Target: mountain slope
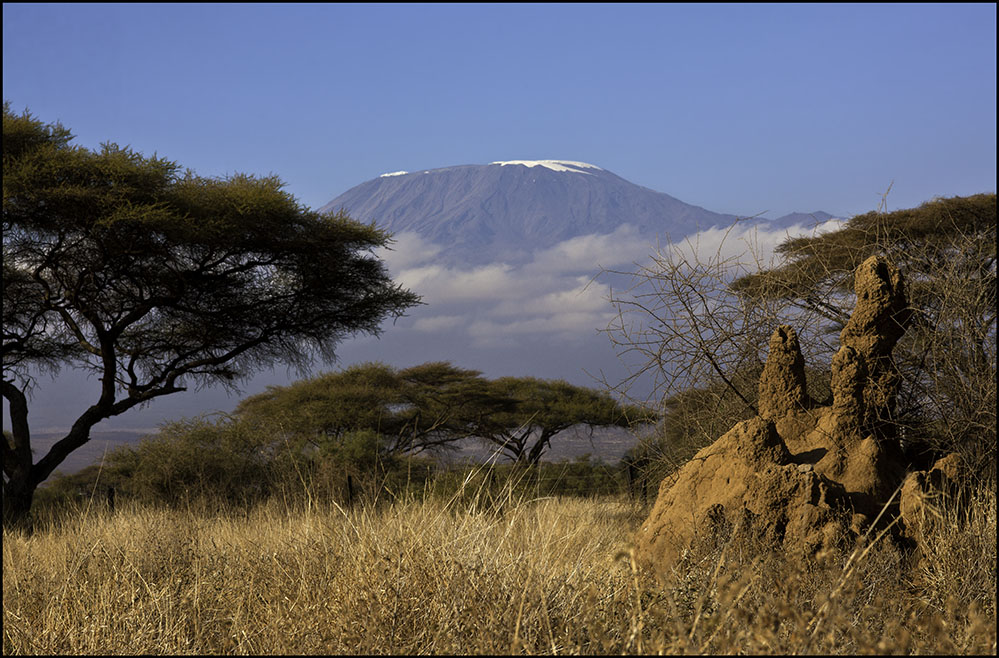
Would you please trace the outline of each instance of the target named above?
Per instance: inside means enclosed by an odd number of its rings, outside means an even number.
[[[498,162],[487,165],[465,165],[415,172],[392,172],[356,186],[327,203],[320,211],[345,209],[352,218],[365,222],[373,221],[393,233],[412,231],[432,242],[447,246],[446,260],[467,262],[500,259],[513,263],[527,259],[530,253],[581,235],[608,234],[627,223],[652,242],[659,238],[677,238],[714,226],[730,226],[737,216],[717,213],[681,201],[669,195],[636,185],[606,170],[581,162],[547,160]],[[770,222],[771,226],[787,226],[797,217],[808,217],[800,213]]]
[[[450,253],[478,259],[484,249],[494,256],[516,259],[526,251],[541,249],[579,235],[611,233],[622,224],[631,224],[643,235],[687,234],[693,229],[730,224],[736,217],[712,212],[631,183],[610,172],[591,165],[561,161],[535,161],[529,164],[520,162],[457,166],[412,173],[395,172],[358,185],[332,200],[321,211],[344,209],[356,220],[372,221],[392,232],[414,231],[434,243],[448,245]]]

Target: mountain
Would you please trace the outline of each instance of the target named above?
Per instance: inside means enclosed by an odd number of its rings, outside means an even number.
[[[716,213],[628,181],[595,165],[570,161],[546,160],[496,162],[486,165],[463,165],[416,172],[393,172],[353,187],[323,206],[320,211],[345,209],[353,219],[375,223],[393,233],[412,231],[434,243],[448,245],[447,254],[452,260],[481,261],[486,256],[515,263],[527,259],[531,251],[546,248],[576,236],[611,233],[624,224],[630,224],[641,236],[678,238],[713,226],[730,226],[737,216]],[[785,217],[770,223],[785,225]]]

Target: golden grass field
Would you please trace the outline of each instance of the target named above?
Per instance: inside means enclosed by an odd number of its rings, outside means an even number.
[[[220,511],[205,504],[178,511],[122,504],[114,512],[88,503],[61,518],[39,523],[32,535],[5,531],[3,539],[3,654],[242,654],[723,653],[996,653],[996,498],[994,490],[977,493],[963,515],[953,504],[934,520],[930,545],[920,562],[883,539],[802,564],[750,544],[717,542],[694,547],[678,572],[660,578],[634,569],[628,542],[648,511],[624,498],[562,498],[439,496],[363,505],[349,510],[311,500],[293,504],[274,500],[248,510]]]

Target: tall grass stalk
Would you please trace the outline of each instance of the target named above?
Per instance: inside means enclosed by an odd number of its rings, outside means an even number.
[[[33,535],[5,531],[3,545],[3,654],[76,653],[515,653],[920,652],[995,653],[995,491],[980,493],[958,511],[944,509],[924,556],[909,555],[883,540],[848,559],[847,552],[807,563],[793,562],[765,547],[723,543],[693,547],[676,572],[657,576],[639,570],[630,557],[630,538],[646,512],[624,499],[532,498],[524,495],[488,496],[482,487],[459,496],[412,498],[346,508],[316,500],[297,506],[275,499],[247,510],[192,504],[185,509],[159,509],[125,503],[112,514],[96,505],[39,525]]]

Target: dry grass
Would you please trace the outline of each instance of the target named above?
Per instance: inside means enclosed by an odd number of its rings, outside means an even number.
[[[678,573],[659,579],[631,568],[628,540],[645,515],[625,500],[507,499],[498,506],[435,499],[344,509],[309,504],[294,508],[275,501],[242,513],[120,507],[115,514],[88,509],[27,536],[5,531],[3,545],[3,654],[72,653],[646,653],[758,652],[779,653],[995,653],[996,521],[995,491],[977,495],[966,513],[946,509],[936,521],[931,545],[921,564],[883,540],[847,565],[849,551],[807,565],[794,564],[757,546],[715,544],[695,547]]]

